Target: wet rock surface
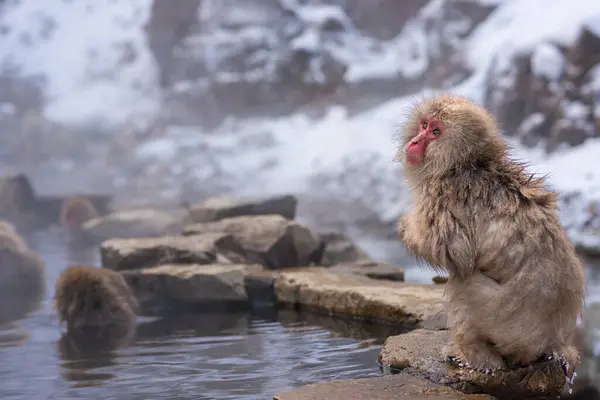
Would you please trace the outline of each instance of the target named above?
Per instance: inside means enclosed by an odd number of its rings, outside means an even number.
[[[493,374],[487,374],[471,371],[465,368],[455,367],[442,361],[441,351],[448,338],[448,331],[418,329],[408,333],[387,338],[378,358],[381,364],[409,375],[427,379],[435,383],[451,387],[465,393],[483,393],[491,395],[498,399],[545,399],[559,396],[565,385],[565,376],[559,362],[545,362],[514,370],[497,372]]]
[[[351,241],[346,235],[335,232],[328,232],[326,233],[321,233],[320,237],[323,241],[325,245],[324,255],[321,264],[324,265],[332,265],[344,263],[365,262],[369,262],[371,260],[367,253]]]
[[[307,385],[297,389],[275,395],[273,400],[315,400],[319,399],[336,400],[352,400],[367,399],[390,400],[402,399],[411,400],[432,400],[436,399],[476,400],[494,400],[490,397],[485,395],[467,395],[453,389],[435,384],[427,380],[405,375],[396,375],[373,378],[346,380],[338,380]]]
[[[291,220],[295,218],[296,214],[297,201],[296,196],[286,195],[277,197],[258,199],[248,199],[229,197],[214,197],[197,204],[191,206],[185,220],[186,225],[197,223],[205,223],[233,217],[271,214],[272,215],[280,215],[285,218]]]
[[[219,263],[223,264],[234,263],[245,263],[244,251],[231,235],[223,233],[209,233],[190,237],[178,236],[170,236],[155,238],[123,239],[109,239],[101,244],[101,262],[104,267],[119,271],[126,270],[148,268],[165,264],[204,264]]]
[[[213,264],[209,265],[195,264],[164,264],[156,267],[125,271],[123,275],[139,299],[143,314],[154,314],[168,312],[189,312],[195,310],[228,309],[246,308],[248,304],[248,298],[245,288],[245,275],[249,265],[231,265]]]
[[[225,219],[210,223],[192,225],[185,227],[183,233],[188,236],[206,233],[226,233],[232,235],[235,239],[244,249],[248,258],[251,262],[261,264],[268,268],[273,269],[300,266],[307,266],[320,261],[322,257],[323,247],[321,240],[305,226],[293,220],[289,220],[279,215],[263,215],[259,216],[243,216]]]
[[[320,312],[394,324],[415,324],[441,317],[444,312],[444,304],[442,300],[443,288],[430,285],[407,284],[377,280],[355,275],[339,275],[322,268],[314,268],[301,271],[288,272],[282,271],[275,280],[274,285],[275,295],[279,303]]]

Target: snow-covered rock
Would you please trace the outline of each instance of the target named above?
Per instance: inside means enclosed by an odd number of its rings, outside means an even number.
[[[0,87],[6,75],[10,88],[0,95],[0,130],[18,133],[21,121],[35,119],[26,147],[20,135],[0,135],[0,162],[5,164],[32,154],[42,178],[65,174],[100,173],[104,179],[80,178],[68,182],[109,183],[124,195],[160,192],[197,201],[203,195],[269,195],[283,191],[317,199],[329,224],[333,218],[362,223],[367,219],[389,226],[403,210],[406,199],[399,166],[392,163],[396,130],[409,103],[432,91],[449,89],[490,107],[514,142],[514,152],[541,173],[550,173],[550,184],[561,192],[563,200],[562,218],[574,239],[578,234],[595,235],[586,225],[586,209],[600,197],[600,179],[593,164],[599,153],[600,110],[599,9],[595,0],[407,0],[400,8],[395,0],[317,0],[239,0],[234,8],[219,0],[182,0],[175,9],[159,11],[153,0],[44,0],[25,0],[1,3],[0,28],[4,41],[0,51]],[[36,128],[51,120],[52,130]],[[36,118],[19,118],[24,112]],[[306,113],[316,110],[316,120]],[[552,151],[550,155],[534,147]]]

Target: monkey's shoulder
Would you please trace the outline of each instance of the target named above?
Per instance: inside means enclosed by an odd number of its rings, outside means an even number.
[[[537,176],[526,169],[529,165],[508,160],[500,163],[492,163],[485,165],[479,165],[459,171],[454,171],[443,178],[434,190],[440,198],[447,198],[446,202],[462,204],[468,206],[487,204],[493,207],[503,206],[511,208],[534,205],[549,209],[555,209],[557,202],[557,194],[546,186],[546,176]]]

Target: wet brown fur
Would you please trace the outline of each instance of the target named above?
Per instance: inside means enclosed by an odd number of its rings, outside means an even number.
[[[99,213],[89,199],[85,197],[72,197],[64,200],[61,205],[60,216],[60,222],[62,226],[73,229],[81,229],[82,225],[88,220],[99,216]]]
[[[138,309],[138,302],[133,292],[123,277],[117,272],[108,269],[83,266],[71,266],[62,272],[56,282],[55,288],[54,305],[61,322],[65,322],[69,330],[74,329],[95,327],[126,326],[134,323]]]
[[[45,268],[44,263],[37,253],[28,247],[23,239],[16,231],[13,225],[0,219],[0,321],[7,321],[21,318],[37,308],[45,292]]]
[[[23,239],[17,232],[14,226],[9,222],[4,220],[0,220],[0,247],[6,247],[16,249],[26,249],[28,247]]]
[[[445,132],[428,146],[422,163],[414,167],[404,163],[404,171],[412,193],[412,208],[398,222],[398,235],[409,251],[434,267],[447,270],[450,276],[446,289],[451,338],[444,350],[445,355],[455,357],[472,368],[494,369],[512,365],[528,365],[544,355],[559,354],[567,361],[571,372],[578,360],[578,353],[572,342],[576,327],[576,321],[582,310],[585,284],[582,267],[556,213],[557,198],[555,193],[544,188],[544,177],[535,177],[526,171],[526,166],[510,159],[497,125],[485,109],[461,97],[449,95],[439,95],[414,106],[401,132],[401,147],[397,158],[403,162],[403,148],[417,132],[422,115],[439,120],[445,125]]]

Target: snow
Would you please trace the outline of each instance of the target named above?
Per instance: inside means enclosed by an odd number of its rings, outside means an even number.
[[[404,208],[404,187],[399,166],[393,163],[395,134],[409,103],[424,96],[424,92],[390,101],[372,110],[350,117],[342,107],[332,107],[322,119],[314,121],[302,114],[225,125],[212,135],[176,129],[163,138],[147,143],[135,150],[138,157],[184,164],[202,180],[214,173],[222,174],[224,181],[241,194],[299,192],[317,189],[365,202],[385,220],[393,219]],[[0,15],[0,23],[11,27],[0,49],[2,65],[13,65],[24,75],[43,75],[47,82],[46,93],[49,100],[45,115],[62,123],[118,123],[135,119],[142,120],[158,110],[160,99],[156,81],[156,68],[146,46],[142,27],[148,18],[150,0],[81,0],[77,2],[23,0]],[[515,52],[534,51],[532,66],[535,73],[556,80],[564,68],[564,62],[555,44],[572,44],[583,24],[599,26],[600,9],[596,0],[479,0],[487,4],[498,4],[498,8],[465,39],[463,51],[474,74],[451,91],[481,103],[490,62],[505,63]],[[429,52],[433,46],[422,19],[407,22],[398,36],[386,42],[375,42],[351,29],[347,37],[339,37],[334,56],[351,63],[345,79],[354,82],[371,77],[397,75],[416,77],[429,67]],[[549,157],[514,144],[514,151],[520,158],[532,161],[533,167],[541,173],[549,173],[550,184],[563,193],[579,193],[581,204],[600,197],[600,178],[594,163],[600,153],[600,139],[593,139],[576,148],[558,152]],[[341,9],[332,6],[312,6],[289,2],[299,14],[317,26],[330,17],[351,24]],[[310,29],[293,44],[311,48],[319,45],[316,30]],[[443,2],[434,0],[422,11],[422,17],[435,18]],[[129,43],[135,54],[134,60],[123,61],[123,43]],[[270,40],[262,30],[250,29],[246,33],[258,40]],[[577,118],[582,111],[575,105],[568,107],[567,113]],[[540,116],[533,115],[528,123],[539,123]],[[197,148],[206,149],[206,154],[199,155]],[[202,49],[216,51],[207,43]],[[217,31],[213,39],[224,40]],[[581,215],[569,217],[576,222]],[[458,24],[453,30],[465,28]]]
[[[105,119],[120,122],[132,114],[149,114],[158,107],[154,65],[145,46],[142,26],[148,16],[151,0],[82,0],[75,2],[67,2],[59,0],[28,0],[8,8],[0,14],[0,25],[10,26],[0,48],[0,59],[3,65],[15,68],[24,76],[44,76],[46,80],[46,95],[49,100],[47,116],[55,120],[78,121]],[[136,56],[133,63],[128,64],[123,60],[125,43],[130,43]]]
[[[532,55],[531,63],[532,71],[536,76],[545,78],[552,82],[556,82],[561,78],[565,68],[565,61],[563,56],[559,50],[555,45],[548,43],[542,43],[536,47]]]
[[[585,120],[589,114],[589,110],[586,105],[579,101],[573,101],[568,104],[564,109],[564,117],[571,120],[578,121]]]
[[[507,0],[502,3],[489,17],[474,30],[466,49],[469,62],[475,68],[487,67],[490,62],[494,61],[494,56],[501,56],[503,60],[495,60],[500,63],[511,55],[518,52],[533,50],[537,45],[543,42],[553,42],[565,45],[573,43],[585,22],[590,20],[590,16],[600,15],[600,9],[596,0]]]

